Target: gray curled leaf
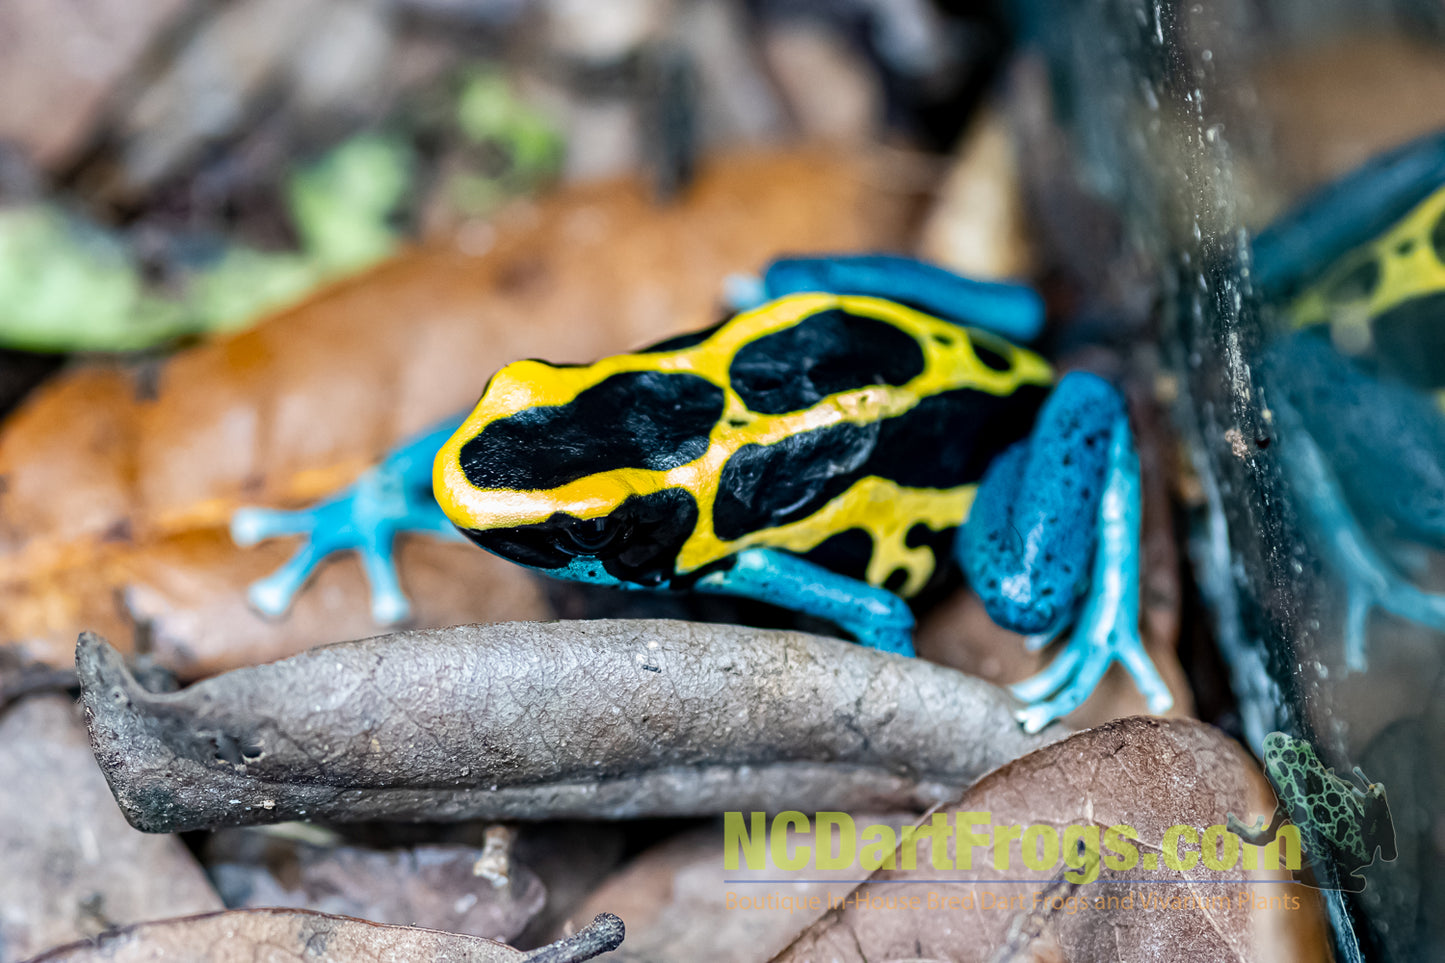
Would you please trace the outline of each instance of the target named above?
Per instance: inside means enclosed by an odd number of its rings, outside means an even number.
[[[109,931],[95,938],[62,946],[35,958],[30,963],[133,963],[164,961],[191,963],[218,963],[246,959],[263,959],[277,963],[382,963],[394,960],[430,960],[439,963],[580,963],[617,948],[624,939],[623,921],[611,914],[600,914],[591,924],[571,937],[527,953],[487,939],[410,926],[385,925],[354,918],[293,909],[243,909],[137,924]]]
[[[889,810],[923,808],[956,796],[985,772],[1067,734],[1061,725],[1030,736],[1015,724],[1013,699],[994,685],[924,661],[882,654],[843,642],[799,633],[668,621],[620,620],[504,623],[401,633],[321,647],[280,662],[232,671],[172,693],[149,693],[131,677],[117,652],[96,635],[82,634],[76,651],[93,748],[123,813],[139,829],[162,832],[290,820],[413,820],[597,818],[711,814],[731,810]]]

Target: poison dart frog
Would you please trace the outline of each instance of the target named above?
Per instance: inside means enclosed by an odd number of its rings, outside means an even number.
[[[1426,568],[1425,550],[1445,550],[1445,259],[1445,135],[1433,135],[1392,151],[1328,186],[1261,233],[1253,242],[1253,275],[1263,301],[1285,333],[1266,350],[1260,370],[1278,438],[1281,467],[1320,553],[1344,584],[1344,666],[1357,672],[1366,669],[1366,624],[1370,610],[1377,607],[1397,617],[1445,632],[1445,595],[1421,590],[1406,573]]]
[[[1226,827],[1252,845],[1263,846],[1273,841],[1284,822],[1289,819],[1301,832],[1301,844],[1313,858],[1329,855],[1339,873],[1341,888],[1354,893],[1363,890],[1366,881],[1358,872],[1372,863],[1378,850],[1383,861],[1393,861],[1397,855],[1395,833],[1383,784],[1372,783],[1357,766],[1353,771],[1363,788],[1337,776],[1332,769],[1325,767],[1309,743],[1278,731],[1269,733],[1264,740],[1265,772],[1277,793],[1278,805],[1267,826],[1263,817],[1252,826],[1246,826],[1232,813],[1227,814]]]
[[[1173,701],[1138,635],[1140,497],[1137,462],[1122,397],[1093,373],[1073,372],[1057,380],[1045,359],[1008,339],[1027,340],[1043,325],[1042,303],[1027,286],[976,282],[909,258],[870,256],[778,260],[753,284],[738,312],[716,327],[581,366],[518,361],[495,373],[472,412],[405,446],[358,487],[398,501],[388,513],[334,502],[305,514],[248,512],[236,520],[243,541],[313,526],[311,542],[285,569],[253,588],[252,598],[264,611],[281,611],[322,554],[343,547],[361,548],[383,617],[405,611],[388,552],[398,522],[435,532],[446,518],[482,548],[551,576],[630,589],[682,590],[758,599],[831,621],[869,647],[912,656],[913,616],[907,603],[947,564],[959,563],[993,619],[1041,646],[1072,625],[1072,636],[1046,670],[1013,688],[1028,705],[1019,720],[1033,732],[1083,703],[1114,660],[1124,664],[1157,713]],[[424,461],[429,465],[436,499],[400,500],[420,489]],[[339,520],[315,525],[330,510]]]

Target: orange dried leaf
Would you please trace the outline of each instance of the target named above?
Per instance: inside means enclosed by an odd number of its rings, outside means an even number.
[[[280,657],[316,644],[373,632],[360,568],[352,558],[324,569],[285,621],[270,624],[244,607],[244,588],[285,561],[295,543],[279,542],[244,551],[231,545],[225,526],[240,505],[299,506],[351,481],[395,442],[472,403],[495,368],[522,356],[582,362],[710,322],[726,275],[758,269],[781,252],[901,248],[918,180],[906,158],[850,155],[831,149],[733,157],[707,166],[683,201],[659,207],[639,181],[621,181],[576,188],[502,213],[494,224],[466,227],[460,241],[412,251],[239,335],[179,353],[157,366],[96,365],[76,370],[41,389],[0,431],[0,640],[23,643],[34,657],[65,664],[78,630],[95,629],[128,646],[142,633],[162,661],[190,675]],[[402,577],[419,626],[546,617],[548,613],[534,582],[522,570],[467,546],[413,540],[402,551]]]

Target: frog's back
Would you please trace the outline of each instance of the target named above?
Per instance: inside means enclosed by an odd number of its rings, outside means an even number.
[[[782,297],[711,328],[587,365],[558,366],[536,361],[519,361],[497,372],[473,413],[437,458],[436,492],[448,514],[473,536],[507,557],[553,572],[569,564],[571,547],[556,549],[553,529],[608,518],[610,531],[630,530],[627,549],[604,563],[610,577],[624,583],[682,588],[748,547],[781,549],[906,596],[921,591],[945,556],[986,466],[1005,448],[1026,436],[1053,377],[1046,361],[1002,339],[878,298],[809,293]]]
[[[1026,436],[1053,377],[1042,358],[989,333],[960,326],[882,299],[804,293],[781,299],[731,319],[702,342],[671,358],[724,387],[724,412],[713,431],[704,471],[693,491],[702,517],[679,557],[679,572],[696,571],[747,546],[786,549],[842,573],[910,596],[922,589],[949,551],[955,529],[963,522],[984,469],[1003,449]]]

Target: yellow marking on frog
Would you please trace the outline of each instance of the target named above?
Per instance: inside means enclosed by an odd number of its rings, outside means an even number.
[[[784,298],[736,316],[701,344],[669,352],[621,354],[584,367],[558,368],[536,361],[515,362],[498,372],[475,410],[439,452],[434,467],[434,492],[445,513],[464,527],[484,530],[543,522],[560,510],[582,519],[604,517],[630,497],[680,487],[693,495],[700,517],[675,562],[675,574],[684,574],[750,547],[775,547],[803,554],[832,536],[855,527],[864,530],[874,541],[866,581],[880,586],[896,568],[908,573],[901,595],[913,595],[926,584],[936,564],[929,548],[906,546],[907,531],[919,522],[936,531],[960,526],[967,517],[977,485],[940,489],[907,488],[875,475],[863,478],[806,517],[784,525],[752,531],[735,540],[722,540],[714,533],[713,510],[724,465],[744,445],[769,445],[804,432],[841,424],[868,425],[906,413],[926,397],[965,387],[1005,397],[1024,385],[1051,385],[1053,371],[1041,357],[995,336],[938,319],[890,301],[870,297],[803,294]],[[700,376],[724,390],[724,411],[710,432],[708,448],[695,460],[668,470],[621,468],[595,473],[549,490],[477,489],[460,469],[460,449],[491,423],[534,407],[562,405],[616,374],[640,371],[689,373]],[[750,412],[729,383],[729,369],[737,352],[747,345],[831,308],[880,320],[913,336],[925,355],[922,373],[903,386],[869,386],[831,395],[804,410],[772,415]],[[1009,370],[997,371],[981,363],[971,346],[976,341],[1009,361]]]
[[[1426,197],[1390,230],[1340,257],[1333,267],[1295,299],[1288,310],[1292,325],[1297,328],[1329,323],[1333,340],[1345,353],[1360,354],[1372,345],[1371,324],[1381,314],[1409,300],[1445,291],[1445,267],[1433,242],[1435,231],[1445,213],[1445,187]],[[1367,294],[1351,295],[1350,274],[1373,262],[1379,269],[1379,278]]]

